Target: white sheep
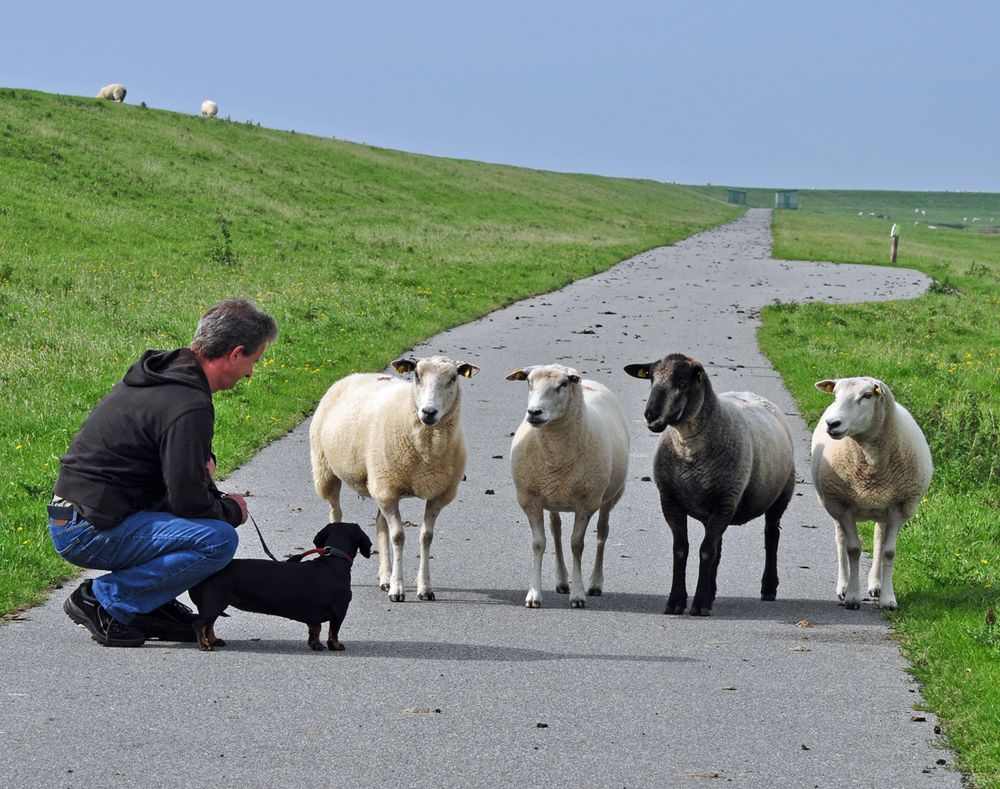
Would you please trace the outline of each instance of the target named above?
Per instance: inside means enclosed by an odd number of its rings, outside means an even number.
[[[897,402],[885,383],[870,376],[818,381],[815,388],[834,395],[835,400],[825,411],[813,433],[811,466],[812,478],[820,503],[835,520],[839,567],[836,593],[848,609],[859,609],[861,600],[859,570],[861,546],[856,527],[858,521],[875,520],[873,561],[868,580],[868,595],[878,599],[881,607],[890,610],[897,608],[892,578],[897,536],[903,523],[912,517],[929,486],[933,469],[930,451],[923,433],[909,412]]]
[[[532,608],[541,607],[541,564],[545,548],[544,511],[548,511],[557,564],[557,593],[570,593],[570,605],[575,608],[585,607],[581,564],[586,530],[593,513],[598,512],[595,563],[586,595],[596,596],[603,593],[603,559],[611,511],[624,492],[629,453],[629,434],[625,414],[616,397],[602,384],[581,378],[577,371],[557,364],[519,369],[507,376],[507,381],[528,381],[529,389],[526,415],[512,440],[511,463],[518,502],[528,519],[532,531],[533,573],[524,606]],[[575,513],[571,544],[573,563],[571,583],[567,583],[567,572],[562,550],[560,512]]]
[[[716,396],[702,364],[681,354],[671,354],[657,363],[626,365],[625,372],[634,377],[651,380],[652,387],[644,415],[648,429],[662,434],[654,460],[654,479],[659,491],[662,511],[673,535],[673,578],[665,614],[682,614],[687,606],[686,563],[689,549],[687,526],[688,514],[703,523],[706,532],[701,545],[698,582],[690,611],[691,615],[709,616],[716,596],[716,581],[723,535],[727,527],[764,515],[765,565],[761,583],[761,600],[774,601],[778,585],[777,552],[780,533],[780,520],[794,492],[795,479],[793,440],[788,422],[775,404],[751,392],[727,392]]]
[[[218,110],[218,104],[214,101],[206,98],[201,105],[201,113],[203,117],[210,118],[216,117]]]
[[[399,508],[400,499],[413,496],[426,502],[420,536],[420,559],[417,580],[418,599],[434,600],[429,573],[430,548],[437,515],[455,496],[465,468],[466,448],[459,417],[461,393],[458,376],[472,377],[480,368],[439,355],[419,360],[397,359],[391,366],[400,374],[415,372],[412,384],[387,374],[354,374],[334,383],[320,401],[310,427],[312,471],[316,492],[331,504],[331,521],[341,521],[340,493],[343,482],[363,496],[372,498],[378,506],[376,529],[379,552],[379,584],[393,602],[405,601],[402,568],[405,535]],[[392,542],[391,565],[389,546]]]
[[[118,83],[112,83],[101,88],[95,98],[113,100],[123,104],[127,92],[125,85]]]

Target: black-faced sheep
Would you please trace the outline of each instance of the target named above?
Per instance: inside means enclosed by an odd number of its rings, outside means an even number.
[[[126,95],[126,88],[123,84],[117,83],[112,83],[101,88],[95,98],[111,100],[123,103]]]
[[[415,497],[426,501],[420,537],[420,560],[417,579],[418,599],[434,600],[429,573],[430,548],[437,515],[455,496],[465,468],[466,448],[460,421],[460,376],[472,377],[480,368],[440,356],[417,360],[399,359],[391,364],[399,374],[415,372],[412,384],[387,374],[354,374],[334,383],[320,401],[310,427],[312,470],[316,492],[331,504],[330,518],[334,523],[342,520],[340,497],[342,482],[377,503],[379,510],[376,520],[380,586],[394,603],[405,600],[402,572],[404,529],[398,505],[402,498]]]
[[[673,536],[673,578],[665,613],[682,614],[687,604],[686,565],[688,550],[687,515],[701,521],[706,531],[701,545],[698,582],[690,611],[692,615],[709,616],[716,594],[716,581],[723,535],[728,525],[745,523],[764,514],[765,566],[761,584],[761,600],[775,600],[778,583],[777,556],[781,518],[794,492],[795,478],[792,435],[786,419],[772,402],[750,392],[728,392],[716,396],[701,363],[680,354],[671,354],[657,363],[628,365],[624,370],[634,377],[651,380],[652,388],[644,413],[649,430],[662,434],[654,460],[654,477],[660,496],[662,510]]]
[[[524,606],[531,608],[541,607],[541,564],[545,548],[544,511],[548,510],[557,564],[557,592],[570,594],[570,605],[575,608],[585,607],[581,564],[586,530],[593,513],[598,512],[595,562],[587,594],[600,595],[603,590],[603,554],[608,533],[610,512],[624,492],[629,452],[629,436],[626,417],[616,397],[606,387],[594,381],[582,380],[576,370],[558,365],[521,368],[507,376],[507,380],[529,382],[527,412],[512,441],[511,464],[518,501],[532,529],[533,573]],[[572,578],[569,583],[562,550],[560,511],[574,513],[571,547],[573,560]]]
[[[875,520],[873,561],[868,580],[868,592],[884,609],[895,610],[897,605],[892,578],[897,536],[903,523],[912,517],[929,486],[933,469],[930,451],[922,431],[907,410],[897,402],[885,382],[869,377],[817,381],[816,388],[834,395],[835,400],[825,411],[813,433],[811,471],[814,485],[821,504],[835,520],[839,570],[836,593],[848,609],[859,609],[861,599],[859,565],[861,546],[856,527],[858,521]]]

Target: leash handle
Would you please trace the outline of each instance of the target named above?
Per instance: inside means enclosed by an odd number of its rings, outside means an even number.
[[[248,515],[253,525],[257,532],[263,550],[268,557],[274,561],[278,561],[269,549],[257,524],[253,516],[248,510]]]

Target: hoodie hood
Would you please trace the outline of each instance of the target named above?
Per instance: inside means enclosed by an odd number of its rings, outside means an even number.
[[[184,385],[211,393],[208,380],[194,353],[190,349],[183,348],[171,351],[149,350],[124,374],[123,381],[127,386],[142,387],[169,385]]]

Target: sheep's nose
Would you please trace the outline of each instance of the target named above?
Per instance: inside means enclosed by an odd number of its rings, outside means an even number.
[[[837,419],[830,419],[826,421],[829,430],[834,430],[840,426],[842,422]]]
[[[428,422],[433,422],[438,414],[438,409],[431,407],[426,407],[421,409],[421,412],[423,417],[423,421]]]
[[[528,408],[526,415],[529,420],[537,418],[542,414],[542,408]]]

